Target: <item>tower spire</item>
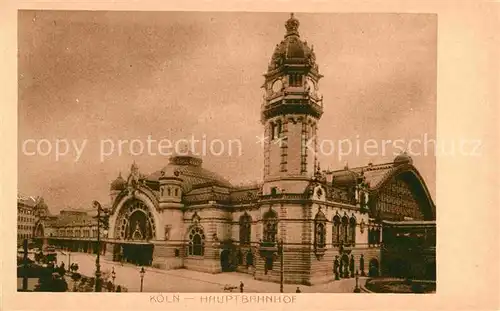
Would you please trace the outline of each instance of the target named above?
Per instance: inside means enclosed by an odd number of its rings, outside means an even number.
[[[285,23],[286,33],[285,37],[292,36],[292,35],[299,36],[298,27],[299,29],[300,24],[299,20],[296,18],[295,17],[293,12],[292,14],[291,12],[290,17]]]

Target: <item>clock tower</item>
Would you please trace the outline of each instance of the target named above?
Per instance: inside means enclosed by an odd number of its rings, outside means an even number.
[[[318,82],[322,77],[319,73],[313,46],[309,46],[307,42],[301,40],[299,33],[299,20],[292,14],[285,24],[286,32],[283,40],[276,47],[273,54],[265,77],[263,102],[261,110],[261,120],[265,129],[264,164],[264,193],[268,194],[273,191],[301,192],[296,182],[309,180],[313,175],[317,166],[317,141],[316,136],[319,120],[323,112],[323,106],[322,97],[319,93]]]

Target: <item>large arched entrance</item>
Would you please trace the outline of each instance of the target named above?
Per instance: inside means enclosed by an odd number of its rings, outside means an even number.
[[[151,265],[153,256],[153,246],[150,242],[156,235],[156,227],[152,213],[148,208],[144,202],[136,198],[133,198],[126,201],[120,210],[115,223],[114,234],[119,243],[113,248],[113,255],[114,259],[139,265]]]
[[[116,220],[114,234],[116,239],[125,240],[144,241],[148,241],[152,239],[156,236],[156,228],[152,212],[148,208],[145,203],[138,199],[133,198],[125,202],[120,210]]]

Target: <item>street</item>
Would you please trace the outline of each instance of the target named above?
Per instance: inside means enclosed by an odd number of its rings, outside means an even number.
[[[145,267],[146,272],[144,277],[143,286],[143,292],[175,292],[179,293],[186,292],[199,292],[222,293],[225,285],[235,286],[238,287],[234,292],[239,292],[239,288],[240,280],[245,284],[244,291],[248,293],[279,293],[279,283],[272,283],[255,280],[251,275],[237,272],[229,272],[217,274],[211,274],[183,269],[173,270],[162,270],[149,267]],[[116,274],[115,285],[125,286],[129,292],[139,292],[141,280],[139,271],[141,267],[126,263],[122,264],[109,261],[101,257],[101,271],[110,273],[113,267]],[[302,293],[348,293],[353,292],[355,285],[355,279],[351,278],[313,286],[299,286]],[[86,276],[94,276],[96,255],[81,253],[71,253],[71,263],[78,263],[79,267],[78,272]],[[295,293],[297,285],[291,284],[284,284],[284,293]],[[58,253],[58,262],[64,261],[68,268],[68,253]],[[360,285],[364,284],[366,278],[359,278]]]

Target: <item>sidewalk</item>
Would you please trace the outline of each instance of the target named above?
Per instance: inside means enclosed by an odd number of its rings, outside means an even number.
[[[143,292],[203,292],[222,293],[225,285],[236,286],[235,292],[239,292],[239,285],[241,280],[244,284],[244,292],[249,293],[279,293],[280,288],[280,284],[261,281],[253,279],[252,275],[236,272],[228,272],[216,274],[212,274],[183,269],[169,270],[165,270],[149,267],[145,267],[146,272],[143,282]],[[122,266],[120,263],[107,260],[101,257],[101,270],[110,272],[114,266],[116,277],[115,284],[127,287],[130,292],[136,292],[140,291],[140,276],[139,271],[141,267],[126,263]],[[298,285],[303,293],[349,293],[353,292],[355,285],[355,278],[333,281],[326,284],[311,286],[288,284],[284,284],[284,293],[294,293]],[[80,253],[71,253],[72,262],[77,262],[80,267],[79,272],[86,275],[93,275],[95,271],[95,255]],[[359,286],[363,286],[367,278],[359,278]]]

